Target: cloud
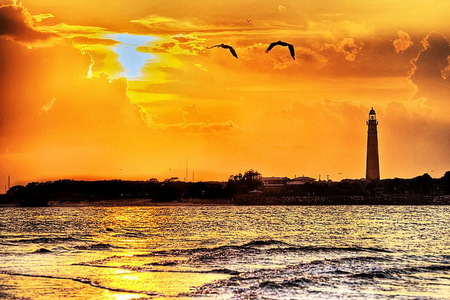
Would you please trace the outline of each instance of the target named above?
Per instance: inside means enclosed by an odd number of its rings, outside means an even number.
[[[0,154],[7,148],[13,149],[17,152],[32,150],[37,148],[44,149],[48,145],[65,147],[72,143],[75,148],[79,145],[87,147],[104,143],[118,145],[115,140],[125,139],[129,132],[143,134],[146,127],[140,116],[139,107],[131,103],[126,94],[127,83],[124,79],[112,80],[107,76],[89,79],[85,77],[92,60],[88,55],[84,55],[70,43],[62,41],[48,47],[28,49],[12,41],[0,40],[0,64],[2,68],[0,72],[0,85],[5,88],[0,89],[0,110],[2,114],[0,121]]]
[[[224,37],[235,39],[240,35],[248,36],[253,35],[257,38],[261,38],[261,35],[269,35],[278,36],[283,33],[286,34],[286,30],[296,30],[303,29],[303,27],[285,20],[268,19],[257,22],[248,23],[245,18],[236,18],[226,19],[222,17],[203,16],[200,18],[185,18],[176,19],[155,15],[151,15],[145,18],[132,20],[132,24],[138,24],[145,27],[145,33],[161,35],[176,34],[194,34],[198,36],[203,36],[214,37],[219,36],[222,40]]]
[[[197,110],[197,106],[194,104],[190,105],[188,105],[184,107],[183,107],[182,111],[183,119],[186,124],[191,123],[210,123],[211,121],[211,117],[205,114],[201,113]]]
[[[55,98],[54,96],[48,103],[44,104],[41,108],[41,113],[46,113],[50,111],[53,107],[55,103],[57,100],[56,96]]]
[[[279,4],[278,9],[281,13],[286,13],[287,12],[287,8],[284,6],[280,5]]]
[[[164,32],[164,33],[177,32],[177,33],[182,32],[191,32],[199,29],[201,26],[194,24],[190,21],[186,20],[178,20],[171,18],[155,15],[150,15],[143,19],[138,19],[132,20],[129,22],[142,25],[149,29],[151,33],[155,33],[155,32],[159,33]]]
[[[235,131],[245,131],[237,124],[231,120],[217,120],[212,116],[199,111],[196,104],[190,104],[184,105],[181,109],[177,109],[179,102],[174,102],[165,100],[167,101],[158,101],[147,104],[141,103],[143,107],[142,111],[144,120],[149,128],[160,131],[165,131],[180,134],[186,133],[195,134],[202,134],[207,133],[214,134]]]
[[[360,51],[362,49],[362,45],[357,45],[354,40],[353,38],[344,38],[343,40],[336,45],[336,50],[337,52],[341,52],[345,54],[345,59],[350,61],[354,61],[357,55]]]
[[[31,14],[22,6],[10,5],[0,6],[0,37],[24,43],[30,43],[50,40],[58,36],[57,33],[45,31],[36,27],[35,24],[35,20]]]
[[[347,37],[346,37],[336,44],[326,44],[323,48],[323,50],[331,49],[339,53],[343,53],[345,55],[345,59],[349,61],[354,61],[361,50],[362,48],[363,43],[361,42],[357,44],[353,38]]]
[[[441,72],[443,79],[449,80],[448,79],[450,76],[450,54],[447,58],[448,65],[447,66],[444,70],[441,71]]]
[[[206,41],[207,40],[193,35],[178,34],[164,39],[160,41],[152,43],[152,46],[142,46],[135,49],[140,52],[147,53],[169,53],[173,55],[198,55],[205,52],[206,48],[207,47],[203,46]]]
[[[200,122],[198,123],[186,123],[163,125],[159,124],[159,125],[154,124],[151,128],[176,132],[180,131],[184,133],[199,134],[207,133],[211,134],[228,132],[237,130],[242,131],[243,129],[235,123],[233,121],[229,120],[230,121],[211,123]]]
[[[360,38],[371,36],[373,34],[374,28],[366,24],[362,23],[358,23],[347,20],[325,21],[320,21],[308,20],[307,26],[307,30],[313,34],[317,36],[325,36],[334,39],[338,39],[343,37],[347,37]]]
[[[393,41],[393,45],[397,53],[403,53],[409,48],[413,45],[413,43],[408,33],[404,31],[400,30],[396,33],[398,34],[398,38],[397,39]]]
[[[442,173],[447,170],[450,163],[450,157],[447,152],[450,146],[450,124],[447,119],[440,120],[425,111],[416,111],[406,108],[402,103],[389,103],[385,109],[380,111],[380,133],[379,137],[380,145],[380,150],[386,154],[380,157],[381,167],[386,169],[385,174],[389,170],[390,176],[396,176],[401,177],[407,174],[418,174],[435,170],[436,172],[430,176],[441,176]]]
[[[196,67],[203,71],[208,72],[208,69],[202,64],[194,64]]]
[[[54,18],[54,15],[50,14],[39,14],[37,15],[33,15],[33,17],[34,21],[39,23],[45,20],[50,18]]]
[[[106,29],[103,27],[96,26],[74,25],[67,24],[63,22],[55,25],[47,26],[42,26],[43,28],[58,32],[58,33],[63,34],[70,36],[71,34],[76,35],[96,34],[105,33]]]
[[[99,45],[97,44],[109,46],[111,45],[115,45],[119,44],[119,42],[111,39],[105,39],[95,38],[84,36],[78,36],[70,38],[72,41],[77,44],[84,44]]]
[[[434,111],[438,115],[447,119],[450,112],[449,100],[450,98],[450,80],[448,76],[450,68],[450,43],[441,33],[431,32],[421,41],[423,47],[418,53],[416,57],[411,60],[411,68],[407,74],[412,83],[417,86],[417,92],[414,99],[423,99]]]
[[[413,80],[428,80],[433,79],[440,80],[444,80],[443,75],[448,67],[449,63],[448,58],[450,55],[450,46],[449,42],[441,33],[431,32],[421,41],[423,48],[414,59],[411,60],[412,67],[409,74]]]
[[[187,43],[193,41],[197,41],[199,40],[198,37],[191,35],[187,35],[180,34],[172,36],[172,39],[179,41],[181,43]]]

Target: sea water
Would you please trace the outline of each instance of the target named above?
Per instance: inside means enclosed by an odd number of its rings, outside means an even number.
[[[96,207],[0,208],[0,299],[270,299],[381,299],[388,298],[411,299],[450,299],[450,206],[166,206],[162,207]]]

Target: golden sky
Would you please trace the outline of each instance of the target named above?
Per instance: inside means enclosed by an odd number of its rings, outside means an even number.
[[[6,184],[7,175],[11,175],[13,184],[64,178],[89,179],[140,179],[177,177],[184,180],[187,160],[189,180],[225,180],[229,175],[252,168],[267,176],[329,176],[334,180],[365,177],[365,164],[368,111],[374,106],[379,120],[380,173],[382,178],[413,177],[427,172],[433,177],[441,177],[450,167],[450,25],[448,0],[344,0],[338,1],[316,0],[166,1],[130,0],[34,0],[0,1],[0,188]],[[292,59],[286,47],[276,46],[268,53],[264,53],[270,43],[280,40],[294,45],[296,60]],[[231,45],[239,55],[237,60],[226,48],[208,48],[222,43]]]

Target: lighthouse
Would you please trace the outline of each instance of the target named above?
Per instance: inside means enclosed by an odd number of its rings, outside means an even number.
[[[376,118],[376,114],[375,111],[372,107],[369,113],[369,118],[366,123],[368,126],[367,152],[366,171],[366,180],[371,181],[380,180],[379,166],[378,143],[377,132],[377,128],[378,122]]]

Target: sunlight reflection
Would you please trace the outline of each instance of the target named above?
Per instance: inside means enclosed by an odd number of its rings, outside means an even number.
[[[118,269],[120,270],[117,270],[116,269],[115,274],[125,274],[130,273],[132,272],[128,270]]]
[[[137,294],[125,294],[122,293],[118,294],[111,294],[110,297],[112,299],[119,300],[123,300],[136,299],[140,296]],[[145,295],[144,296],[145,298]]]

